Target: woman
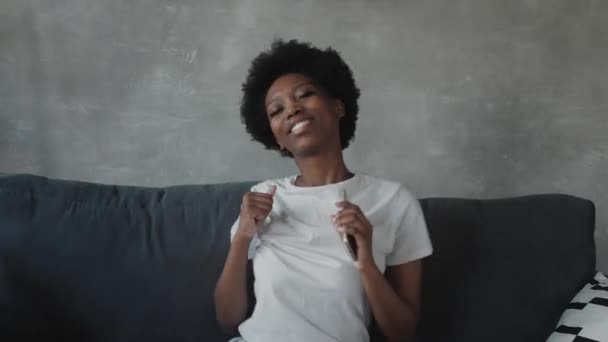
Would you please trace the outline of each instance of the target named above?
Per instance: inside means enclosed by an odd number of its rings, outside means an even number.
[[[413,335],[420,313],[421,258],[431,254],[432,249],[419,203],[403,185],[347,169],[342,152],[354,137],[358,108],[359,90],[356,86],[350,69],[334,49],[321,50],[307,43],[277,40],[271,48],[254,59],[243,87],[241,115],[248,133],[266,147],[294,160],[300,175],[266,181],[255,185],[243,198],[240,215],[231,230],[231,247],[215,292],[216,315],[221,326],[229,333],[241,335],[233,341],[348,341],[369,341],[368,329],[372,314],[381,330],[390,341],[407,341]],[[246,274],[248,258],[253,262],[256,305],[250,317],[246,317],[248,301]],[[354,255],[343,241],[344,234],[351,238]]]

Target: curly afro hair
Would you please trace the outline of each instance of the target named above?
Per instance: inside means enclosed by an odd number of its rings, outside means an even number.
[[[324,50],[315,47],[310,44],[293,40],[285,41],[278,39],[273,42],[270,49],[259,54],[252,62],[245,82],[242,86],[243,95],[240,106],[241,120],[245,125],[247,131],[251,136],[253,141],[257,141],[264,145],[266,149],[279,151],[283,156],[293,157],[289,151],[281,150],[271,130],[270,123],[266,114],[264,103],[267,91],[276,79],[286,74],[293,73],[302,74],[310,78],[322,87],[332,97],[341,100],[344,105],[345,115],[340,122],[340,135],[341,145],[344,150],[354,138],[359,107],[357,102],[360,95],[360,89],[356,86],[351,70],[341,57],[338,52],[330,47]]]

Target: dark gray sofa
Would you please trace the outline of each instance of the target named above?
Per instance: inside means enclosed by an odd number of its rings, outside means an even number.
[[[252,182],[150,188],[106,185],[51,179],[29,175],[0,175],[0,341],[227,341],[215,322],[212,294],[229,247],[229,228],[237,216],[241,198]],[[487,200],[451,198],[426,198],[421,201],[435,251],[424,263],[423,313],[418,336],[424,341],[544,341],[576,291],[593,276],[595,269],[594,227],[595,209],[591,201],[564,194],[546,194]],[[383,340],[372,326],[373,341]]]

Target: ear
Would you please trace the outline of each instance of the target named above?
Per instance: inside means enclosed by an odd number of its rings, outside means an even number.
[[[340,118],[346,115],[345,111],[345,107],[343,102],[339,99],[335,99],[334,102],[335,109],[335,113],[337,113],[339,118]]]

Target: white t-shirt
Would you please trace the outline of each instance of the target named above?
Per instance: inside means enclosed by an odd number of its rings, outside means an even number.
[[[418,200],[400,184],[361,173],[356,173],[350,179],[337,183],[314,187],[301,187],[294,185],[295,176],[265,181],[252,187],[251,192],[269,192],[273,184],[277,186],[272,211],[262,225],[261,231],[251,242],[249,256],[253,263],[256,304],[252,315],[239,326],[239,332],[246,342],[271,341],[334,341],[363,342],[369,340],[368,327],[371,319],[369,306],[362,284],[360,274],[329,217],[340,209],[334,204],[341,200],[341,192],[345,190],[346,200],[359,206],[373,227],[372,248],[374,259],[382,273],[387,266],[397,265],[420,259],[431,254],[432,249],[425,222]],[[231,239],[237,231],[239,219],[231,227]]]

